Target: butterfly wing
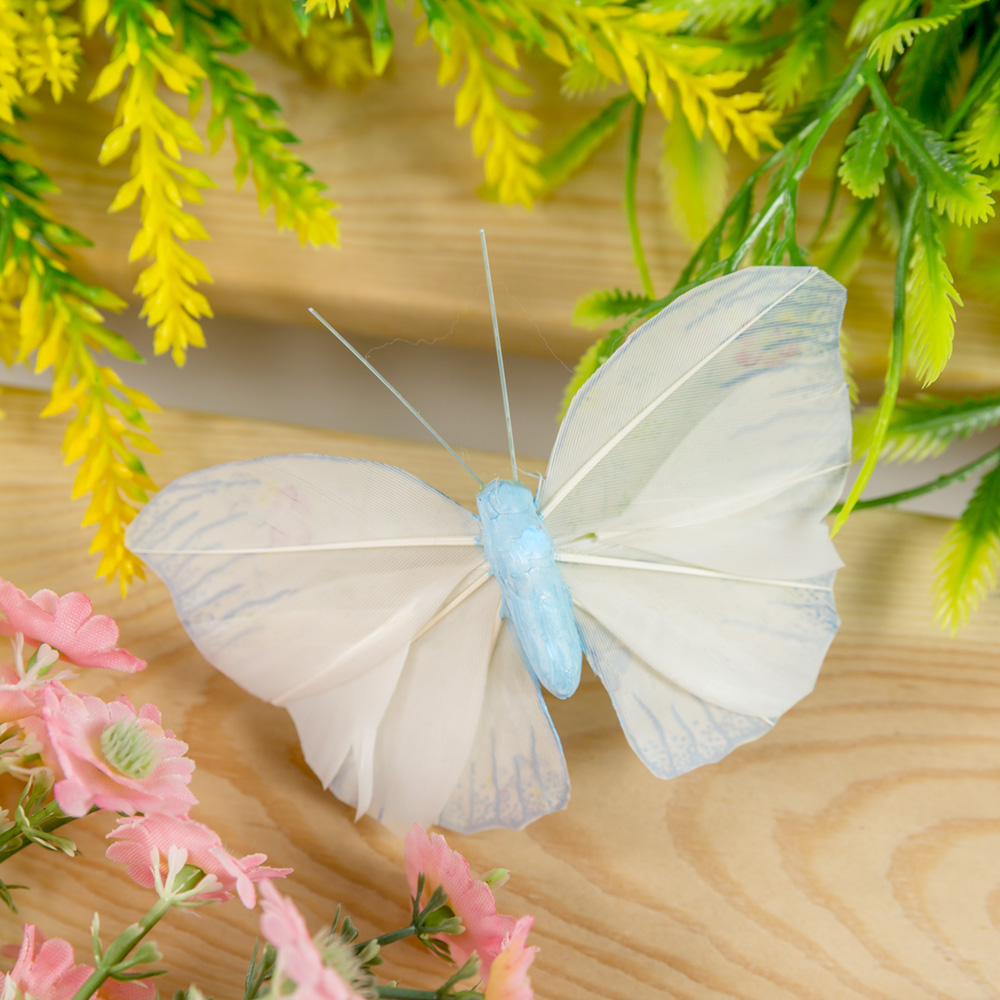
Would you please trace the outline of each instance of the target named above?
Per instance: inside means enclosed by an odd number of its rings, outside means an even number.
[[[489,734],[498,730],[492,710],[528,717],[547,756],[554,789],[542,795],[529,788],[499,808],[466,813],[467,824],[522,823],[538,814],[538,806],[560,801],[565,774],[553,732],[546,734],[538,692],[515,676],[505,625],[500,628],[500,594],[478,543],[479,519],[445,496],[401,470],[376,463],[314,455],[285,455],[205,469],[177,480],[152,499],[129,529],[128,543],[168,585],[182,623],[206,658],[231,679],[257,696],[290,709],[309,765],[339,796],[404,831],[415,819],[430,825],[447,805],[476,745],[477,774],[502,774],[515,765],[502,754],[516,752],[516,740],[489,745]],[[478,795],[466,774],[461,796]],[[498,677],[486,679],[492,661],[498,666]]]
[[[538,502],[575,604],[588,658],[611,694],[630,741],[653,771],[667,776],[711,760],[758,734],[810,690],[837,625],[831,590],[833,574],[840,563],[821,520],[840,492],[850,453],[849,399],[839,356],[838,333],[845,295],[840,285],[815,268],[750,268],[711,282],[681,297],[638,330],[576,395],[561,429]]]
[[[523,662],[511,625],[505,620],[499,623],[486,686],[482,719],[469,759],[440,819],[441,824],[465,834],[492,827],[522,828],[545,814],[564,808],[569,800],[569,780],[561,745],[536,680]]]

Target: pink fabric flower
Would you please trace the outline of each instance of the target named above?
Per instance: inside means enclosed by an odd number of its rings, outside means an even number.
[[[21,995],[30,995],[41,1000],[70,1000],[94,970],[91,966],[74,964],[74,954],[71,944],[61,939],[48,939],[31,924],[24,926],[24,934],[15,965],[6,976],[0,973],[0,990],[6,987],[8,978]]]
[[[485,990],[485,1000],[533,1000],[533,994],[528,971],[539,948],[525,946],[526,937],[534,922],[534,918],[526,915],[516,922],[514,929],[505,942],[502,950],[491,965],[491,974]]]
[[[187,851],[187,863],[198,867],[207,875],[214,875],[222,888],[199,895],[199,899],[225,901],[234,893],[249,910],[257,904],[254,883],[289,875],[293,869],[262,867],[267,855],[253,854],[237,859],[226,851],[217,833],[203,824],[187,818],[159,814],[118,820],[118,826],[108,834],[108,838],[117,840],[106,851],[109,860],[125,864],[127,873],[138,885],[148,888],[154,887],[153,851],[159,855],[161,876],[165,876],[167,853],[172,846]]]
[[[449,946],[451,957],[460,965],[474,952],[478,955],[484,980],[488,980],[492,963],[500,952],[506,938],[515,930],[515,917],[499,914],[490,888],[482,881],[472,877],[468,863],[461,854],[449,848],[444,838],[437,834],[430,835],[415,823],[405,841],[405,864],[411,895],[416,893],[418,876],[421,872],[425,875],[424,902],[437,886],[441,886],[448,895],[447,904],[461,920],[466,931],[456,936],[442,934],[437,938]]]
[[[281,895],[273,885],[267,883],[261,887],[261,934],[276,948],[279,973],[292,981],[296,987],[292,993],[282,993],[284,1000],[360,1000],[348,982],[335,970],[325,965],[317,946],[310,936],[303,918],[291,900]]]
[[[62,939],[47,939],[34,925],[24,925],[24,934],[15,965],[6,976],[0,972],[0,994],[4,991],[8,978],[21,996],[30,996],[39,1000],[70,1000],[93,972],[93,967],[85,964],[74,964],[74,953],[70,944]],[[109,979],[99,987],[97,994],[98,1000],[154,1000],[155,994],[151,981],[139,980],[120,982]]]
[[[94,615],[90,600],[81,592],[72,592],[61,597],[49,590],[40,590],[30,598],[8,581],[0,579],[0,635],[11,636],[18,632],[35,645],[46,643],[68,660],[80,666],[135,672],[146,667],[146,662],[116,646],[120,631],[115,621],[106,615]]]
[[[198,802],[188,787],[195,762],[184,756],[188,746],[162,727],[158,708],[146,703],[137,713],[125,695],[108,704],[93,695],[76,695],[60,685],[52,684],[45,687],[41,719],[24,719],[23,726],[37,736],[47,748],[43,753],[58,778],[53,791],[58,805],[67,815],[84,816],[92,806],[129,814],[134,812],[184,814]]]

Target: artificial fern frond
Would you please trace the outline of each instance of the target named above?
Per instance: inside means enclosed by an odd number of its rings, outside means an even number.
[[[862,199],[872,198],[877,194],[885,179],[885,173],[889,160],[885,131],[887,116],[880,111],[872,111],[862,117],[848,137],[838,171],[840,179],[855,197]]]
[[[869,56],[875,59],[879,70],[883,72],[888,69],[894,57],[903,53],[913,42],[918,35],[935,32],[957,19],[964,11],[982,4],[987,0],[935,0],[926,16],[910,18],[898,22],[882,31],[873,39],[869,48]]]
[[[957,401],[922,394],[912,399],[899,400],[890,420],[881,451],[881,458],[897,462],[921,461],[941,454],[953,443],[1000,424],[1000,392],[975,398]],[[855,456],[864,454],[870,446],[874,408],[868,408],[859,415],[855,422],[854,437]]]
[[[940,374],[951,355],[954,334],[955,306],[963,303],[955,288],[951,274],[946,264],[940,217],[923,201],[917,204],[914,220],[913,243],[907,289],[905,334],[908,360],[918,380],[925,386],[934,381]]]
[[[676,229],[692,244],[699,242],[718,219],[726,202],[728,169],[727,160],[712,137],[704,135],[699,139],[695,137],[685,116],[679,114],[669,124],[664,134],[660,173],[671,219]]]
[[[705,66],[721,52],[712,42],[677,33],[685,12],[635,8],[615,3],[585,3],[527,0],[539,20],[564,35],[569,46],[589,59],[600,72],[612,82],[624,82],[639,102],[645,102],[650,91],[667,121],[672,120],[677,102],[699,140],[707,127],[724,152],[734,136],[752,158],[758,156],[760,144],[778,145],[772,129],[779,114],[759,108],[764,96],[755,92],[723,94],[745,80],[744,71],[705,72]]]
[[[890,139],[900,158],[926,193],[927,202],[960,226],[984,221],[994,214],[994,204],[986,179],[971,168],[964,156],[945,140],[941,134],[919,122],[890,100],[878,76],[872,72],[866,72],[866,78],[873,101],[886,120]]]
[[[548,188],[554,188],[581,169],[604,143],[612,136],[619,126],[625,109],[631,105],[631,98],[627,95],[614,98],[583,124],[574,130],[553,149],[546,152],[537,164],[538,171]]]
[[[574,323],[584,326],[595,327],[608,320],[629,316],[633,316],[649,306],[651,301],[648,297],[642,294],[615,289],[611,291],[601,291],[592,293],[578,302],[573,317]]]
[[[977,168],[994,167],[1000,164],[1000,88],[995,86],[986,92],[975,109],[969,122],[968,128],[957,136],[957,144],[966,151],[972,165]]]
[[[964,625],[989,591],[996,587],[1000,555],[1000,464],[985,474],[962,515],[947,533],[938,554],[938,572],[936,586],[937,618],[953,635]]]
[[[770,105],[779,110],[783,110],[794,102],[800,93],[825,45],[830,26],[829,3],[818,6],[799,20],[792,32],[792,41],[772,65],[765,78],[764,89]]]
[[[338,231],[332,212],[337,206],[324,195],[325,186],[314,177],[311,170],[291,149],[298,140],[287,128],[280,115],[280,107],[270,96],[260,92],[249,75],[230,64],[223,56],[236,54],[243,49],[240,27],[232,16],[219,9],[207,16],[188,2],[178,5],[179,27],[186,45],[204,69],[211,91],[212,114],[206,128],[214,150],[221,143],[228,122],[236,151],[235,174],[238,186],[249,174],[253,178],[262,214],[273,206],[277,228],[294,230],[303,244],[338,244]]]
[[[249,41],[258,46],[274,50],[291,63],[305,67],[311,76],[341,88],[354,87],[377,74],[372,62],[377,48],[377,57],[383,67],[391,50],[391,32],[388,40],[383,33],[377,42],[373,33],[366,37],[363,25],[368,23],[364,12],[358,4],[360,18],[356,16],[351,24],[343,17],[311,17],[304,32],[297,17],[295,4],[285,0],[222,0],[223,5],[236,17]]]
[[[848,31],[847,38],[848,44],[866,40],[892,22],[896,20],[913,7],[915,0],[863,0],[856,11]]]
[[[664,8],[686,11],[687,17],[683,27],[701,31],[711,30],[722,26],[734,27],[766,21],[778,7],[789,4],[790,0],[667,0],[659,5]]]
[[[148,397],[127,387],[113,370],[97,360],[103,350],[127,360],[142,360],[123,337],[105,327],[100,309],[118,311],[126,304],[106,290],[83,282],[67,270],[65,248],[88,244],[82,236],[48,217],[42,197],[55,188],[37,168],[0,153],[0,184],[6,190],[0,253],[0,356],[6,363],[34,361],[34,371],[54,370],[50,398],[41,416],[50,416],[76,410],[64,436],[63,450],[66,463],[80,462],[73,489],[73,498],[92,494],[83,524],[99,526],[89,551],[103,553],[96,573],[111,580],[117,574],[123,591],[135,575],[142,576],[142,566],[124,547],[124,530],[154,487],[138,455],[138,451],[155,451],[142,410],[157,409]]]

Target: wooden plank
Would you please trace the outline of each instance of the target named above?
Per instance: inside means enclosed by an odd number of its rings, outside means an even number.
[[[305,304],[317,307],[347,333],[378,338],[431,339],[448,333],[451,345],[490,349],[491,343],[477,238],[478,227],[487,227],[506,350],[575,361],[595,336],[570,324],[575,302],[591,290],[638,286],[621,205],[624,137],[597,155],[591,165],[531,211],[482,201],[475,195],[482,179],[481,164],[473,158],[468,131],[453,127],[454,88],[437,87],[434,49],[412,44],[413,22],[406,12],[394,12],[398,44],[389,75],[355,92],[328,91],[305,85],[299,73],[264,53],[249,53],[242,62],[263,89],[276,95],[286,109],[291,127],[303,138],[301,152],[341,205],[342,250],[302,248],[258,214],[252,190],[236,191],[231,178],[232,153],[225,147],[209,165],[207,157],[186,154],[186,160],[208,169],[220,183],[197,211],[212,239],[195,247],[215,279],[208,293],[218,314],[298,323]],[[105,169],[95,163],[99,148],[111,126],[112,100],[89,106],[84,99],[92,80],[83,78],[77,94],[42,112],[29,134],[37,140],[43,161],[63,190],[53,207],[58,216],[91,236],[98,245],[78,256],[84,271],[123,294],[129,293],[140,265],[126,265],[128,249],[138,223],[137,208],[109,217],[107,207],[126,176],[128,157]],[[876,395],[884,366],[892,309],[892,266],[876,255],[852,284],[846,326],[854,348],[857,377],[866,396]],[[668,222],[657,180],[659,128],[648,128],[638,180],[638,200],[652,275],[660,293],[671,287],[689,252]],[[939,388],[949,394],[994,389],[1000,374],[992,307],[969,299],[960,315],[956,353]],[[552,66],[530,63],[526,72],[536,92],[526,103],[543,123],[538,139],[550,143],[586,113],[588,101],[571,112],[558,95],[558,76]],[[799,212],[807,233],[822,215],[827,182],[807,179]],[[747,170],[745,158],[735,156],[734,174]]]
[[[569,808],[520,831],[450,838],[480,872],[503,863],[514,877],[497,895],[505,912],[535,914],[536,995],[552,1000],[739,997],[743,1000],[932,1000],[1000,997],[1000,878],[1000,686],[996,651],[1000,643],[1000,599],[993,595],[959,640],[951,640],[932,625],[929,581],[943,522],[904,514],[871,512],[854,515],[837,543],[847,564],[836,583],[843,624],[813,694],[786,715],[772,733],[721,762],[666,784],[651,777],[629,751],[601,686],[590,678],[569,702],[552,704],[573,779]],[[153,700],[197,760],[195,817],[217,829],[233,852],[266,851],[272,863],[296,867],[286,887],[316,930],[341,902],[366,934],[401,926],[407,915],[400,842],[368,818],[355,825],[350,811],[321,789],[304,763],[288,715],[246,695],[203,662],[178,624],[165,590],[157,581],[136,588],[126,600],[92,581],[74,506],[67,503],[72,471],[53,465],[60,428],[35,420],[39,398],[20,392],[5,394],[0,490],[0,573],[23,588],[84,589],[121,624],[123,645],[150,660],[148,671],[134,677],[87,677],[88,687],[107,698],[124,691],[137,704]],[[289,450],[313,450],[397,463],[468,504],[474,487],[454,461],[433,448],[177,412],[155,418],[165,454],[151,463],[160,482],[207,464]],[[2,878],[34,887],[19,895],[20,915],[0,915],[0,938],[17,939],[19,920],[31,921],[86,951],[91,913],[99,908],[106,939],[134,920],[152,901],[102,856],[110,819],[96,814],[70,828],[87,857],[80,861],[28,851],[8,863]],[[193,981],[215,997],[238,997],[258,918],[235,903],[168,917],[153,934],[173,972],[159,985],[165,995]],[[389,948],[385,973],[418,988],[435,985],[436,964],[415,945]],[[477,469],[503,469],[503,456],[474,455]]]

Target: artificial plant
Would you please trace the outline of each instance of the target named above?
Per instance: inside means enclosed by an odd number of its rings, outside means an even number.
[[[864,468],[836,521],[844,522],[879,457],[915,458],[941,450],[949,441],[1000,422],[996,397],[949,402],[924,395],[896,406],[904,367],[928,386],[950,357],[959,295],[947,257],[972,281],[977,239],[990,229],[1000,161],[1000,0],[876,0],[836,5],[830,0],[418,0],[413,9],[415,35],[439,51],[438,81],[454,93],[456,124],[467,127],[493,197],[529,206],[586,164],[594,152],[621,132],[628,151],[622,193],[641,289],[596,293],[579,304],[578,321],[616,325],[581,358],[569,394],[612,352],[632,326],[685,290],[746,263],[815,263],[848,282],[874,238],[896,259],[895,308],[885,387],[877,408],[860,412],[858,447]],[[123,546],[124,528],[152,488],[138,452],[155,449],[142,415],[154,402],[128,387],[103,358],[138,359],[133,347],[105,325],[105,314],[124,305],[117,297],[74,276],[74,251],[86,238],[55,221],[48,206],[54,187],[18,140],[18,127],[24,112],[45,113],[38,96],[57,100],[76,85],[86,35],[104,41],[86,48],[100,68],[91,98],[117,94],[117,113],[98,157],[104,162],[131,155],[131,176],[110,207],[137,213],[140,226],[130,256],[147,261],[136,286],[159,351],[182,363],[189,347],[203,345],[209,275],[190,245],[205,236],[195,208],[213,180],[182,161],[186,151],[233,142],[238,182],[251,177],[262,207],[305,242],[336,244],[335,206],[295,149],[278,107],[238,65],[238,53],[250,45],[270,48],[313,75],[340,86],[380,76],[392,59],[393,33],[385,0],[0,0],[0,357],[55,372],[47,415],[73,410],[65,441],[66,461],[80,461],[75,494],[92,496],[84,521],[98,525],[91,550],[103,552],[98,571],[125,584],[142,568]],[[943,546],[938,591],[941,618],[954,628],[994,582],[1000,543],[1000,453],[975,464],[986,472],[981,488]],[[635,195],[639,145],[657,111],[666,204],[680,233],[697,246],[670,293],[657,294],[643,251]],[[586,91],[609,90],[607,102],[587,117],[569,111],[575,124],[552,149],[532,139],[539,122],[523,105],[530,88],[521,64],[528,55],[560,67],[566,101]],[[838,167],[818,232],[799,232],[798,189],[820,146],[835,149]],[[759,163],[729,198],[726,153],[735,143]],[[211,106],[205,137],[192,124],[203,99]],[[171,91],[189,98],[187,115],[164,97]],[[975,470],[967,468],[920,489],[925,491]]]

